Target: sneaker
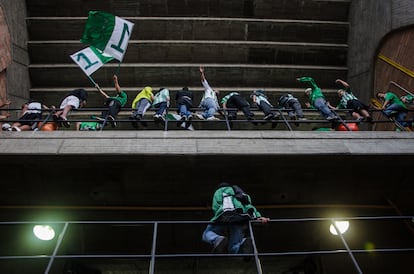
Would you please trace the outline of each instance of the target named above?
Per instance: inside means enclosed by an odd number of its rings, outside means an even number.
[[[213,246],[212,253],[225,253],[227,249],[228,243],[228,241],[226,237],[222,236],[218,236],[214,242]]]
[[[105,119],[100,117],[94,116],[93,118],[102,122],[106,121],[105,120]]]
[[[180,120],[177,122],[177,127],[178,127],[182,126],[185,120],[186,120],[186,116],[181,116]]]
[[[8,123],[4,123],[2,126],[2,130],[7,131],[8,131],[9,128],[11,128],[11,125]]]
[[[274,118],[275,116],[275,115],[271,113],[271,114],[266,115],[264,118],[264,120],[270,120]]]
[[[212,117],[209,117],[205,120],[212,121],[219,121],[220,119],[214,116],[210,116]]]
[[[201,120],[205,120],[204,116],[201,114],[197,113],[195,114],[198,119]],[[207,119],[208,121],[208,118]]]
[[[15,127],[15,126],[11,128],[11,131],[15,131],[19,132],[22,130],[18,127]]]
[[[325,119],[329,121],[336,120],[338,119],[338,117],[334,115],[330,116],[329,116]]]
[[[53,120],[59,128],[62,127],[62,119],[60,119],[57,115],[53,115],[52,118]]]
[[[70,122],[68,122],[66,117],[62,116],[60,116],[60,120],[64,127],[69,128],[70,126]]]
[[[192,115],[190,115],[187,117],[187,121],[185,123],[185,128],[188,129],[191,125]]]
[[[107,119],[109,122],[112,128],[114,128],[118,125],[117,124],[113,116],[109,115],[108,114]]]

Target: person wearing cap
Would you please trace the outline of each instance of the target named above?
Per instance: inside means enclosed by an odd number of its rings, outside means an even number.
[[[201,82],[203,86],[204,90],[204,93],[199,106],[204,110],[201,114],[196,114],[197,117],[202,120],[220,120],[213,115],[217,112],[218,108],[219,110],[219,105],[217,97],[218,93],[219,95],[219,90],[211,88],[205,77],[204,70],[203,66],[199,68],[201,78]]]
[[[106,118],[114,129],[116,126],[116,121],[115,121],[118,114],[121,110],[121,108],[125,106],[128,98],[127,94],[125,91],[121,90],[121,88],[118,81],[118,77],[114,74],[113,78],[116,94],[115,96],[110,96],[101,89],[97,83],[95,86],[103,97],[106,99],[105,103],[108,107],[109,108],[101,113],[102,118],[95,117],[101,120],[105,120],[105,117]]]
[[[202,235],[202,240],[213,247],[212,253],[229,253],[233,254],[248,253],[252,253],[252,243],[251,238],[246,236],[245,233],[249,220],[257,220],[263,223],[268,223],[270,219],[262,216],[252,204],[251,197],[243,191],[240,187],[223,182],[219,184],[213,195],[212,208],[214,215],[211,220],[212,223],[208,224]]]
[[[296,120],[296,119],[301,120],[307,120],[304,116],[302,107],[298,99],[291,94],[289,93],[284,95],[283,95],[278,99],[279,108],[288,110],[288,115],[291,119]]]
[[[305,93],[307,97],[308,95],[309,101],[304,104],[309,108],[313,108],[319,110],[322,115],[329,121],[331,121],[339,119],[333,112],[329,107],[326,101],[321,89],[317,85],[313,78],[309,77],[301,77],[296,79],[298,80],[298,81],[303,83],[307,83],[312,87],[305,89]]]
[[[404,127],[408,127],[411,126],[411,123],[405,121],[406,115],[407,117],[408,110],[404,103],[403,103],[397,95],[390,91],[386,91],[388,92],[378,92],[377,91],[376,96],[378,99],[383,101],[383,104],[381,108],[384,114],[385,115],[390,118],[395,118],[395,119],[400,125]]]
[[[66,96],[62,101],[60,105],[60,109],[52,116],[53,120],[55,120],[60,127],[63,123],[63,125],[68,128],[70,127],[70,122],[67,121],[67,117],[71,110],[80,108],[85,106],[87,101],[88,95],[87,91],[84,89],[75,89]]]
[[[337,91],[340,101],[336,107],[331,106],[328,102],[329,107],[335,110],[340,109],[349,109],[352,116],[358,123],[366,119],[371,122],[372,118],[368,111],[369,107],[360,101],[352,92],[348,83],[338,78],[335,82],[340,84],[346,89],[340,89]]]

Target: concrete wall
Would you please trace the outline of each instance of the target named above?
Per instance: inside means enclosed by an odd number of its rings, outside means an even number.
[[[411,0],[353,0],[350,9],[350,20],[349,39],[348,66],[349,68],[348,75],[349,84],[353,85],[361,100],[368,102],[373,95],[374,64],[376,51],[384,36],[388,33],[401,27],[414,24],[414,7]]]
[[[29,98],[30,80],[28,71],[29,59],[27,44],[28,39],[26,21],[26,5],[24,0],[0,0],[0,4],[5,12],[12,43],[12,56],[13,60],[11,65],[7,69],[7,93],[8,97],[12,102],[11,108],[20,108],[22,102]]]

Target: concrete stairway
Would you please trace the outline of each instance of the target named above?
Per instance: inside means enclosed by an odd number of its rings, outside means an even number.
[[[205,65],[206,76],[213,87],[222,90],[222,97],[227,91],[237,90],[247,97],[253,89],[264,88],[270,96],[271,101],[275,103],[282,92],[294,92],[304,102],[303,90],[305,86],[294,79],[301,76],[313,76],[332,101],[336,102],[334,79],[347,77],[346,61],[347,53],[348,9],[350,0],[320,1],[285,0],[271,1],[248,0],[242,1],[197,0],[177,1],[168,0],[122,1],[68,1],[55,6],[55,1],[33,0],[27,2],[30,58],[31,96],[42,100],[49,105],[57,105],[67,92],[75,88],[84,87],[91,91],[88,107],[102,107],[102,99],[80,69],[72,62],[69,55],[85,47],[79,40],[82,34],[89,10],[103,10],[132,21],[135,25],[128,49],[119,71],[120,84],[127,91],[130,98],[128,106],[139,89],[148,84],[156,89],[167,86],[172,92],[186,86],[195,91],[195,103],[202,97],[198,66]],[[113,91],[111,77],[119,65],[115,62],[106,65],[91,76],[108,92]]]

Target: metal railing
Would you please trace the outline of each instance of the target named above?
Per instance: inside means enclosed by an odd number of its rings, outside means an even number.
[[[330,218],[290,218],[270,219],[269,224],[316,222],[328,222],[333,225],[343,245],[344,249],[325,250],[302,250],[282,252],[260,252],[256,243],[254,226],[259,225],[263,225],[258,221],[252,221],[248,222],[248,231],[249,235],[252,240],[253,248],[252,253],[234,254],[193,253],[179,253],[179,249],[174,253],[161,254],[157,252],[158,234],[160,226],[172,224],[187,224],[191,225],[208,224],[212,222],[206,221],[61,221],[51,222],[23,221],[0,222],[0,227],[11,225],[34,225],[39,224],[60,225],[62,227],[51,254],[33,255],[13,255],[9,256],[5,255],[0,256],[0,261],[25,260],[43,260],[48,259],[47,265],[44,271],[45,274],[51,273],[52,267],[56,260],[61,259],[65,260],[74,259],[132,259],[143,258],[149,260],[149,269],[148,273],[153,274],[155,271],[156,260],[163,258],[174,258],[178,259],[188,257],[206,257],[210,258],[217,257],[253,257],[257,274],[263,273],[260,257],[282,256],[323,255],[348,254],[356,273],[363,273],[363,270],[354,255],[359,254],[377,252],[385,253],[408,252],[414,252],[414,246],[399,248],[377,248],[351,249],[349,244],[345,236],[341,234],[339,229],[336,224],[337,220],[358,221],[393,221],[404,222],[405,225],[412,226],[408,223],[414,221],[414,216],[367,216],[365,217],[341,217],[340,219]],[[75,225],[128,225],[132,226],[139,225],[147,225],[152,226],[152,232],[151,251],[146,254],[72,254],[59,254],[60,249],[65,239],[69,227]],[[112,235],[104,235],[109,238]],[[101,242],[105,242],[104,238]]]
[[[327,127],[334,128],[341,124],[349,131],[353,130],[348,127],[349,122],[358,124],[365,123],[371,124],[384,123],[395,123],[395,120],[373,120],[369,122],[365,121],[361,122],[351,118],[347,119],[351,110],[347,109],[335,110],[339,119],[333,122],[325,119],[320,115],[318,110],[310,109],[303,109],[305,114],[306,120],[302,120],[292,119],[287,113],[293,109],[283,109],[273,108],[273,111],[278,114],[278,117],[272,120],[265,120],[261,118],[249,119],[245,119],[241,118],[230,120],[227,113],[228,109],[219,109],[218,113],[221,119],[212,121],[207,120],[193,119],[187,122],[194,124],[225,124],[224,130],[232,131],[234,124],[252,124],[256,125],[273,124],[272,129],[279,124],[283,124],[287,130],[294,131],[293,124],[297,127],[300,125],[315,124],[319,127]],[[106,117],[100,120],[95,119],[94,116],[99,117],[101,111],[107,111],[107,108],[80,108],[72,111],[67,121],[71,123],[88,122],[99,122],[108,126],[108,121]],[[122,117],[114,120],[117,123],[127,123],[131,124],[133,122],[151,124],[162,123],[164,132],[171,129],[171,123],[179,123],[180,121],[169,118],[171,113],[176,113],[177,108],[170,108],[167,110],[166,117],[162,122],[147,118],[149,113],[155,113],[156,109],[150,108],[144,118],[139,121],[131,121],[130,119]],[[45,109],[41,109],[44,114],[42,120],[24,120],[28,122],[34,122],[44,124],[49,123],[53,123],[52,114],[57,110]],[[119,115],[120,116],[130,115],[134,111],[130,108],[123,108]],[[256,113],[256,117],[264,116],[258,108],[251,108],[252,113]],[[0,121],[3,123],[10,123],[19,122],[19,118],[15,119],[5,119]],[[373,114],[382,111],[373,107],[368,110]],[[13,112],[21,111],[21,109],[1,109]],[[203,110],[199,108],[191,108],[193,113]],[[72,118],[74,116],[80,116],[83,115],[87,116],[87,118],[80,117]],[[408,112],[413,112],[414,110],[408,110]],[[106,127],[104,126],[99,130],[102,130]],[[404,131],[409,129],[401,128]],[[37,128],[41,129],[42,125]],[[182,121],[184,123],[187,121]]]

